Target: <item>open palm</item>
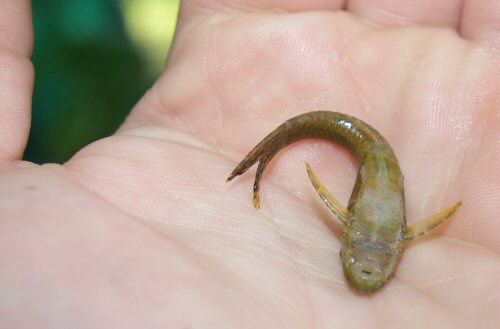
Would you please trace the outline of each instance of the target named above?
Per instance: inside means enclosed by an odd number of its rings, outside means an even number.
[[[416,1],[184,1],[177,38],[165,72],[134,109],[117,134],[88,146],[63,165],[36,165],[20,161],[28,133],[32,80],[30,2],[26,0],[0,0],[0,233],[0,317],[5,327],[142,328],[494,328],[500,321],[500,215],[500,76],[500,4],[497,0],[424,2]],[[428,237],[410,244],[392,281],[381,292],[364,297],[347,288],[338,255],[340,225],[327,211],[308,181],[304,162],[310,162],[329,189],[345,204],[356,175],[356,164],[346,151],[325,141],[305,141],[287,148],[271,165],[262,184],[260,212],[252,209],[251,172],[226,185],[226,178],[238,161],[266,134],[289,117],[313,110],[333,110],[356,116],[376,127],[390,142],[398,156],[406,179],[407,221],[413,223],[461,199],[464,203],[452,222]]]

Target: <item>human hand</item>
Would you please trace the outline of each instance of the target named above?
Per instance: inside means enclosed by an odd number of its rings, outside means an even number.
[[[118,133],[87,146],[64,165],[36,165],[20,161],[28,132],[33,73],[29,59],[33,42],[29,0],[0,0],[0,285],[0,318],[7,328],[47,327],[234,328],[375,328],[492,328],[499,323],[499,288],[500,180],[496,172],[500,164],[500,30],[500,4],[493,0],[462,2],[369,1],[331,2],[315,1],[184,1],[176,40],[165,72],[135,108]],[[324,183],[344,202],[349,198],[357,166],[342,150],[328,142],[308,141],[289,147],[270,165],[261,187],[261,211],[252,209],[251,172],[226,185],[225,180],[237,162],[266,134],[293,115],[319,109],[343,112],[367,121],[385,136],[396,152],[406,179],[407,221],[411,224],[461,199],[465,202],[451,222],[427,238],[409,244],[394,278],[383,290],[369,297],[351,292],[343,277],[339,256],[339,228],[310,185],[303,162],[311,163]]]

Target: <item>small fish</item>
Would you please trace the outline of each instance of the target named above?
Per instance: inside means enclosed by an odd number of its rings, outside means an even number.
[[[356,181],[347,208],[340,203],[320,181],[310,166],[306,164],[308,175],[316,191],[327,206],[343,224],[342,243],[340,254],[345,276],[351,287],[356,291],[363,294],[370,294],[382,288],[393,275],[407,242],[427,233],[450,218],[460,206],[461,202],[426,219],[410,226],[406,226],[403,178],[398,161],[391,147],[382,135],[368,124],[356,118],[341,113],[326,111],[317,111],[299,115],[286,121],[262,140],[250,152],[236,167],[227,179],[229,181],[245,172],[255,163],[259,161],[253,188],[253,204],[256,209],[260,208],[259,193],[260,181],[264,170],[269,162],[280,149],[297,141],[308,138],[316,138],[329,140],[341,145],[350,151],[358,160],[359,166]]]

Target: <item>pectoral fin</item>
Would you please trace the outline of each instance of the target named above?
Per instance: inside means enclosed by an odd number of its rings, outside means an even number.
[[[348,220],[349,211],[340,203],[320,181],[308,163],[306,163],[306,166],[309,177],[315,189],[319,195],[322,200],[324,201],[327,206],[340,221],[344,224],[346,224]]]
[[[462,202],[460,201],[452,207],[444,210],[438,213],[433,215],[426,219],[416,223],[407,227],[405,231],[405,240],[410,240],[426,234],[432,230],[436,227],[448,220],[458,209],[461,206]]]

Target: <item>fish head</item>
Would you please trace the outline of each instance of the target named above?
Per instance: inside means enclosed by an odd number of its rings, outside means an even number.
[[[344,231],[341,250],[341,257],[344,273],[347,280],[351,287],[358,292],[365,294],[370,294],[382,288],[389,280],[393,275],[403,250],[403,244],[398,242],[391,243],[381,239],[374,239],[372,235],[363,234],[359,232],[349,232],[348,234]]]

